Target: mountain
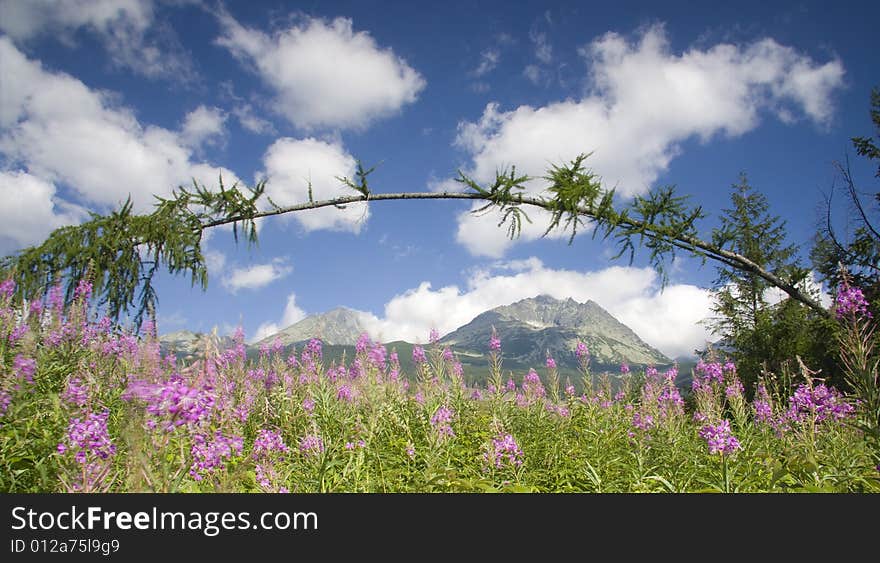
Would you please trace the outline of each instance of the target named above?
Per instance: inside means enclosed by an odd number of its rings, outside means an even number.
[[[159,337],[160,348],[163,354],[174,352],[178,359],[187,361],[204,354],[206,347],[221,351],[231,347],[234,343],[232,338],[227,336],[218,336],[216,330],[211,333],[197,333],[187,330],[183,330],[165,334]]]
[[[360,313],[344,307],[340,307],[323,314],[310,316],[254,344],[257,348],[263,344],[273,344],[277,338],[283,346],[287,346],[314,338],[319,338],[327,345],[355,345],[359,337],[366,329],[362,323]]]
[[[643,341],[628,327],[620,322],[595,302],[578,303],[572,299],[560,300],[543,295],[489,310],[479,315],[470,322],[442,338],[441,343],[453,346],[455,350],[473,357],[487,357],[489,340],[493,325],[502,343],[504,363],[537,368],[543,366],[548,351],[560,367],[576,368],[578,362],[573,352],[579,340],[585,342],[590,351],[593,369],[602,368],[615,370],[623,360],[634,365],[663,365],[672,363],[670,359]]]

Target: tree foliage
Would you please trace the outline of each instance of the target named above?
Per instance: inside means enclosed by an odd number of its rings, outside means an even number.
[[[744,381],[752,384],[763,371],[778,372],[797,355],[804,358],[808,364],[822,363],[825,370],[831,369],[823,361],[828,355],[824,344],[831,340],[826,337],[816,339],[818,335],[827,333],[827,319],[789,297],[775,303],[768,300],[773,285],[753,272],[722,264],[717,269],[711,326],[729,348]],[[742,174],[738,183],[732,185],[731,206],[723,211],[720,226],[713,231],[712,240],[717,247],[732,250],[808,293],[806,283],[808,271],[800,266],[797,259],[798,247],[787,243],[786,224],[780,217],[771,214],[766,196],[749,184],[746,175]]]
[[[154,212],[140,216],[132,212],[132,204],[129,199],[117,210],[105,216],[92,213],[89,220],[79,225],[62,227],[52,232],[44,243],[6,257],[0,263],[0,272],[16,280],[16,293],[29,300],[41,297],[58,284],[64,285],[67,304],[73,300],[75,288],[81,280],[88,280],[94,286],[99,305],[105,306],[107,315],[118,322],[125,315],[132,312],[135,326],[139,326],[145,315],[155,313],[159,298],[152,282],[156,272],[163,268],[172,274],[189,274],[192,284],[207,288],[208,272],[201,246],[204,226],[208,222],[231,218],[233,234],[237,242],[240,229],[250,244],[257,242],[255,219],[258,212],[257,203],[264,194],[265,184],[260,182],[253,189],[241,190],[236,184],[226,189],[221,176],[218,191],[211,191],[194,181],[191,189],[181,187],[166,198],[157,197]]]
[[[814,266],[831,287],[839,287],[843,275],[848,275],[850,283],[861,288],[877,314],[880,297],[880,186],[872,195],[857,187],[848,158],[843,163],[835,163],[842,185],[835,183],[826,196],[824,220],[818,229],[811,255]],[[877,165],[876,178],[880,178],[880,149],[877,144],[880,140],[880,89],[876,88],[871,93],[871,119],[875,129],[875,137],[853,137],[852,141],[858,155]],[[841,232],[835,228],[833,209],[833,199],[840,191],[848,204],[845,221],[848,231]],[[865,203],[865,196],[869,196],[874,202]]]

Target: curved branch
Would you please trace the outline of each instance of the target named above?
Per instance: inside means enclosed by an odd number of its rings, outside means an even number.
[[[654,225],[627,218],[621,218],[615,226],[640,230],[647,236],[653,239],[665,241],[678,248],[719,261],[731,266],[753,273],[783,291],[791,297],[825,316],[830,317],[830,312],[809,295],[741,255],[715,246],[696,237],[684,234],[673,237],[666,236]],[[317,201],[279,208],[255,213],[246,219],[254,219],[319,208],[369,201],[454,199],[461,200],[492,200],[490,196],[478,193],[442,192],[400,192],[398,193],[371,193],[367,196],[363,195],[345,196],[333,199]],[[539,208],[552,212],[557,210],[553,200],[527,196],[517,195],[514,202]],[[243,217],[229,217],[205,223],[202,228],[205,229],[240,221]],[[585,206],[578,206],[576,210],[577,214],[594,220],[600,219],[595,212]]]

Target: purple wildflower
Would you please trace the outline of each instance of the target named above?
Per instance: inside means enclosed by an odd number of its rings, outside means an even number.
[[[285,444],[281,435],[271,430],[265,429],[260,429],[254,443],[252,451],[252,458],[256,460],[270,457],[274,453],[279,453],[283,454],[289,452],[289,448]]]
[[[454,437],[455,435],[450,423],[452,422],[454,415],[454,411],[445,405],[438,408],[437,410],[430,420],[431,425],[437,430],[439,436],[442,438]]]
[[[302,437],[299,442],[299,449],[300,453],[307,457],[314,457],[319,455],[324,452],[324,444],[321,436],[310,434]]]
[[[346,402],[350,403],[353,399],[353,391],[349,385],[344,384],[339,386],[336,396],[337,400]]]
[[[429,343],[431,344],[435,344],[439,341],[440,337],[438,330],[436,328],[432,328],[430,331],[429,336]]]
[[[310,414],[314,411],[315,405],[314,400],[309,397],[305,397],[302,402],[302,406],[305,411]]]
[[[11,394],[4,390],[0,389],[0,417],[2,417],[6,412],[10,404],[12,399]]]
[[[552,357],[548,355],[546,359],[546,367],[549,369],[555,369],[557,366],[555,361]]]
[[[33,377],[36,370],[36,360],[31,358],[27,358],[19,354],[13,359],[13,372],[18,380],[23,380],[31,386],[34,382]]]
[[[452,351],[449,347],[445,347],[442,353],[442,358],[444,361],[451,362],[454,360],[454,356]]]
[[[377,370],[384,370],[386,367],[386,348],[382,345],[377,343],[376,345],[371,348],[368,354],[368,360]]]
[[[730,424],[727,419],[723,419],[716,425],[705,425],[699,432],[699,436],[706,440],[710,454],[729,455],[742,448],[736,437],[731,432]]]
[[[501,351],[501,342],[497,335],[496,331],[493,329],[492,334],[490,338],[489,347],[490,351]]]
[[[417,364],[423,364],[427,362],[426,354],[424,349],[420,346],[417,345],[413,347],[412,358],[413,356],[413,361]]]
[[[12,297],[15,289],[15,282],[11,277],[6,279],[2,282],[0,282],[0,298],[8,299]]]
[[[868,308],[868,303],[861,289],[857,287],[852,287],[845,283],[838,291],[835,301],[835,311],[836,317],[840,320],[847,318],[852,319],[857,319],[861,317],[873,318]]]
[[[796,422],[805,422],[811,414],[815,417],[816,422],[820,423],[829,418],[838,421],[850,417],[854,411],[853,406],[846,402],[843,397],[836,389],[830,388],[823,384],[811,387],[801,383],[789,400],[789,409],[786,414],[787,419]]]
[[[488,465],[497,469],[501,469],[506,466],[515,467],[520,467],[523,463],[523,452],[519,445],[511,434],[499,434],[494,438],[484,454],[484,460]]]
[[[625,375],[626,374],[630,373],[630,368],[627,362],[626,363],[625,361],[621,363],[620,368],[620,373]]]
[[[575,352],[577,358],[581,361],[588,360],[590,355],[587,345],[583,342],[579,341],[577,344]]]
[[[77,463],[84,465],[98,459],[105,460],[116,453],[116,447],[110,439],[107,424],[110,412],[106,410],[100,413],[90,413],[83,419],[78,417],[70,419],[65,441],[58,444],[58,453],[65,454],[69,451],[74,452],[74,458]]]
[[[243,438],[234,436],[230,437],[225,436],[218,430],[210,442],[206,436],[199,434],[193,436],[191,451],[193,461],[189,473],[195,480],[200,481],[205,477],[225,469],[225,460],[241,453],[243,448]]]
[[[763,383],[760,383],[757,388],[752,406],[754,411],[754,421],[765,424],[773,424],[773,412],[768,391]]]
[[[164,419],[162,429],[170,432],[177,427],[185,425],[199,426],[210,418],[215,401],[214,394],[208,389],[202,389],[188,386],[180,380],[173,379],[153,387],[147,399],[146,411],[157,419]]]
[[[89,397],[88,387],[77,377],[72,377],[69,380],[64,390],[61,395],[61,399],[70,404],[75,406],[82,407],[88,403]]]

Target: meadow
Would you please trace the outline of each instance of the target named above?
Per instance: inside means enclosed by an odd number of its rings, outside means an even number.
[[[69,308],[57,287],[43,300],[24,305],[11,302],[14,287],[8,279],[0,288],[0,492],[836,492],[880,492],[880,470],[877,447],[865,425],[865,400],[828,386],[803,364],[786,373],[768,374],[747,391],[727,358],[705,358],[695,367],[685,388],[677,369],[590,373],[590,351],[582,344],[574,351],[582,370],[579,381],[560,380],[553,357],[523,374],[504,369],[504,344],[493,334],[485,335],[491,374],[483,385],[468,384],[454,350],[441,346],[433,333],[428,345],[411,349],[415,373],[403,373],[397,353],[363,335],[352,358],[324,362],[321,341],[314,340],[292,352],[277,346],[263,346],[258,358],[247,359],[242,331],[228,350],[212,349],[207,342],[199,360],[186,365],[161,352],[153,325],[147,322],[137,334],[121,330],[90,308],[91,286],[82,281]]]

